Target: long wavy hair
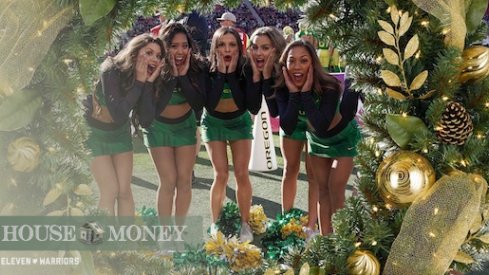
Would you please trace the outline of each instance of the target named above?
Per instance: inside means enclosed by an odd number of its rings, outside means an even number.
[[[268,26],[264,26],[266,27],[261,27],[255,30],[252,34],[250,38],[250,48],[253,44],[254,37],[263,36],[267,36],[271,40],[272,46],[276,50],[275,54],[274,67],[274,75],[278,75],[281,74],[281,66],[279,65],[279,61],[280,57],[286,46],[286,42],[283,36],[277,28]]]
[[[164,54],[164,49],[162,41],[158,38],[153,38],[149,33],[145,33],[132,38],[125,46],[117,55],[113,57],[109,57],[102,63],[101,68],[101,72],[106,71],[114,68],[119,70],[124,74],[122,86],[123,88],[123,92],[127,92],[134,84],[135,78],[135,68],[139,52],[142,48],[151,43],[156,43],[160,48],[163,56]]]
[[[209,57],[210,67],[210,72],[217,72],[217,57],[219,40],[226,34],[232,34],[236,40],[237,45],[239,53],[238,54],[238,60],[237,69],[238,75],[242,71],[242,67],[245,62],[244,56],[243,58],[242,42],[238,32],[232,27],[221,27],[215,31],[214,36],[213,34],[211,45]]]
[[[168,53],[175,35],[180,33],[185,35],[188,44],[190,49],[190,65],[189,70],[196,72],[203,69],[204,58],[200,54],[196,43],[193,39],[187,27],[180,23],[171,23],[167,24],[161,32],[159,37],[163,42],[165,49],[166,55],[164,55],[165,62],[161,72],[163,79],[167,79],[171,77],[171,72],[172,68],[171,63],[170,56]]]
[[[310,56],[312,61],[313,73],[313,82],[312,89],[316,94],[321,95],[328,90],[334,90],[338,91],[341,90],[341,86],[339,80],[324,71],[322,67],[319,59],[313,46],[309,42],[301,40],[297,40],[287,45],[287,46],[281,56],[279,62],[281,67],[286,67],[287,58],[290,50],[296,47],[304,47]],[[277,88],[286,87],[285,80],[282,72],[277,77],[275,87]]]

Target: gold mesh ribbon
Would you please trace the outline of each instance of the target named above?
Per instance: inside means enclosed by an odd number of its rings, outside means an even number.
[[[439,19],[448,30],[445,42],[447,44],[463,50],[467,30],[465,22],[465,0],[413,0],[413,2],[420,8]],[[471,2],[471,0],[466,1]]]
[[[487,191],[487,182],[479,175],[458,172],[451,175],[444,176],[436,182],[427,194],[415,200],[406,213],[400,232],[393,244],[384,270],[384,275],[398,275],[413,274],[434,275],[444,274],[455,257],[460,247],[464,241],[473,223],[481,214],[481,203]]]
[[[30,81],[37,67],[47,52],[50,46],[59,32],[68,22],[73,14],[73,10],[72,6],[61,8],[55,1],[49,0],[4,0],[0,2],[0,95],[9,95],[24,88]]]

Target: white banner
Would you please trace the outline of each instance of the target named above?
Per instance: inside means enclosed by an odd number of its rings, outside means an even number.
[[[277,170],[277,164],[271,124],[269,112],[265,99],[263,97],[261,107],[258,113],[255,117],[253,131],[254,138],[252,142],[252,148],[249,166],[249,170],[254,171],[259,171],[263,172]]]

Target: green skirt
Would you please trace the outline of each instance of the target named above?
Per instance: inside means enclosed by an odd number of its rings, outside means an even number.
[[[167,123],[156,120],[153,121],[149,128],[145,128],[142,130],[144,139],[144,144],[147,148],[160,147],[177,147],[191,145],[195,145],[197,141],[196,134],[197,127],[195,114],[192,110],[186,119],[177,123]]]
[[[297,124],[292,134],[291,135],[287,135],[280,127],[279,136],[295,140],[302,141],[306,141],[307,139],[306,134],[308,126],[307,123],[307,118],[304,116],[299,116]]]
[[[228,141],[248,139],[253,139],[252,126],[252,122],[250,114],[247,112],[245,112],[241,115],[235,118],[231,119],[222,119],[212,116],[208,112],[204,111],[202,118],[201,124],[202,142],[217,141]]]
[[[131,133],[131,129],[128,122],[116,130],[105,130],[99,129],[89,125],[89,132],[88,137],[85,143],[87,147],[91,152],[92,156],[113,155],[125,152],[129,152],[133,150],[132,138]]]
[[[356,147],[361,138],[361,134],[358,128],[358,126],[355,120],[352,120],[341,132],[334,136],[326,138],[320,138],[313,134],[307,131],[307,137],[309,149],[309,154],[317,156],[326,158],[349,157],[355,157],[358,153]]]

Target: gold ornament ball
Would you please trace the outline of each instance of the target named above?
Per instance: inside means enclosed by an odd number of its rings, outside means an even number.
[[[13,170],[21,172],[30,172],[36,168],[39,164],[40,152],[40,147],[38,143],[34,139],[27,137],[18,138],[8,145],[8,152],[7,159],[11,166]]]
[[[366,250],[356,250],[353,254],[349,256],[347,260],[347,264],[349,272],[349,274],[354,275],[376,275],[380,274],[380,264],[378,260],[370,251]]]
[[[388,157],[383,160],[378,169],[376,175],[376,180],[378,189],[385,202],[394,206],[402,207],[407,206],[411,203],[419,196],[424,195],[434,183],[436,179],[434,169],[426,158],[416,153],[407,151],[399,151]]]
[[[476,45],[468,48],[463,51],[462,56],[462,63],[461,67],[460,80],[462,84],[469,81],[473,81],[485,78],[489,75],[489,48],[485,46],[480,45]]]

